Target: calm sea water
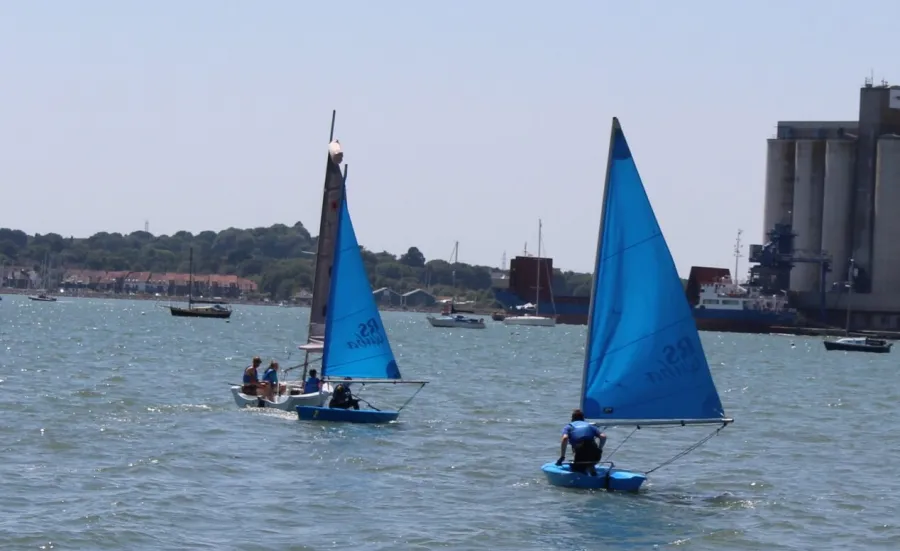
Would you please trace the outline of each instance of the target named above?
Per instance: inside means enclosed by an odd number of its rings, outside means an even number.
[[[229,388],[255,353],[291,366],[298,356],[289,352],[303,339],[308,309],[237,306],[230,322],[174,318],[151,302],[71,299],[35,304],[22,297],[4,296],[0,310],[0,549],[33,549],[364,549],[569,550],[678,548],[704,550],[809,549],[900,550],[900,479],[895,461],[900,453],[900,437],[896,428],[898,351],[885,355],[826,353],[818,338],[702,333],[702,337],[726,411],[737,421],[692,454],[653,474],[640,495],[589,493],[550,487],[539,469],[558,455],[559,430],[578,403],[584,327],[512,328],[491,322],[485,331],[432,329],[421,314],[382,313],[404,376],[432,381],[392,425],[375,427],[298,422],[296,414],[235,408]],[[619,466],[648,470],[712,430],[697,428],[641,429],[612,458]],[[378,406],[403,399],[380,388],[362,392]],[[631,431],[613,428],[607,449],[614,449]]]

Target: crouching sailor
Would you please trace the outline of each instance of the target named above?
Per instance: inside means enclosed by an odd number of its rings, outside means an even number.
[[[595,465],[602,459],[602,449],[606,442],[607,437],[600,429],[585,421],[583,412],[579,409],[575,409],[572,414],[571,421],[563,428],[559,459],[557,460],[556,465],[561,466],[565,459],[567,444],[571,445],[574,455],[570,468],[573,472],[586,473],[596,477]]]
[[[359,400],[354,398],[350,389],[350,377],[345,377],[344,381],[336,385],[333,392],[332,398],[329,403],[329,408],[346,409],[352,408],[355,410],[359,410]]]

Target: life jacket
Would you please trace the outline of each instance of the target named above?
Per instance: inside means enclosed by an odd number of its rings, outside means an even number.
[[[595,429],[591,424],[584,421],[573,421],[567,425],[569,437],[569,441],[574,449],[586,443],[593,442],[596,435]]]
[[[341,382],[334,388],[333,397],[333,401],[336,403],[342,403],[346,401],[351,398],[351,392],[349,388]]]
[[[274,375],[272,383],[275,384],[278,380],[278,376],[277,371],[271,368],[268,368],[264,374],[263,379],[263,380],[268,381],[270,377],[270,373]]]
[[[249,366],[244,370],[243,379],[243,384],[247,385],[259,382],[258,373],[253,366]]]
[[[319,391],[319,387],[320,379],[316,377],[309,377],[306,381],[304,387],[304,394],[314,393]]]

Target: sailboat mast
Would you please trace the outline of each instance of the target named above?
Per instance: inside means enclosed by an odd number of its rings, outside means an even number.
[[[191,247],[189,251],[189,287],[188,304],[190,309],[192,304],[193,278],[193,248]]]
[[[451,302],[451,306],[455,305],[456,291],[456,282],[455,278],[456,272],[456,265],[458,262],[458,241],[456,241],[454,247],[454,251],[452,269],[452,280],[453,294]]]
[[[600,220],[591,289],[586,337],[584,366],[580,396],[580,408],[584,410],[584,392],[587,374],[592,352],[591,348],[592,330],[594,317],[596,294],[596,289],[601,257],[605,221],[608,202],[610,177],[617,132],[621,131],[618,119],[613,117],[611,127],[608,149],[608,155],[604,181],[604,187],[601,208]]]
[[[317,245],[314,274],[313,293],[308,329],[307,343],[324,339],[325,325],[335,244],[339,214],[339,208],[343,199],[343,186],[344,178],[340,165],[343,159],[343,153],[339,144],[334,141],[334,130],[336,113],[333,109],[329,141],[329,146],[323,190],[319,232],[317,238]]]
[[[539,314],[540,288],[541,262],[541,252],[542,230],[542,222],[540,218],[539,221],[538,245],[537,256],[537,264],[536,262],[537,270],[536,290],[535,305],[535,315],[538,316]]]
[[[848,272],[848,276],[847,280],[848,292],[847,308],[845,328],[845,332],[848,337],[850,332],[851,312],[851,301],[853,290],[853,283],[855,263],[854,259],[851,257]]]

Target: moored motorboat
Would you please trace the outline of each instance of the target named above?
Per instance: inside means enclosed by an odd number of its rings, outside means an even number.
[[[485,329],[485,324],[483,318],[477,318],[464,316],[460,314],[445,314],[438,316],[427,316],[427,320],[433,327],[450,328],[462,328]]]
[[[887,340],[868,337],[845,337],[834,340],[823,340],[826,350],[831,351],[848,351],[863,352],[886,353],[891,350],[893,343]]]
[[[555,319],[547,316],[531,315],[528,314],[520,316],[513,316],[507,317],[502,321],[506,325],[533,326],[548,327],[555,326],[556,324]]]

